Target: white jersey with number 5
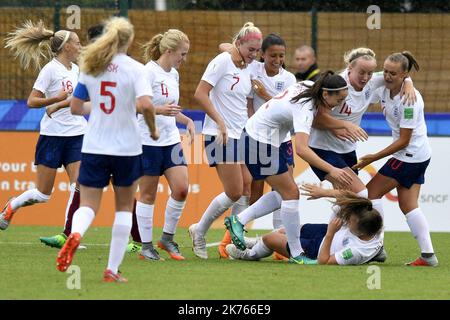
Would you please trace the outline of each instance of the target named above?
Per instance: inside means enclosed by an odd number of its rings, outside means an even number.
[[[233,62],[231,56],[228,52],[224,52],[215,57],[208,65],[201,79],[209,84],[213,87],[209,94],[210,99],[215,108],[223,119],[227,128],[229,137],[235,139],[239,139],[246,122],[248,118],[247,113],[247,97],[250,93],[251,89],[250,74],[248,67],[243,69],[237,68]],[[202,134],[217,136],[217,124],[206,114]]]
[[[179,99],[179,75],[176,69],[172,68],[168,73],[163,69],[154,61],[150,61],[145,66],[145,70],[148,76],[153,94],[153,104],[156,106],[161,106],[165,104],[170,103],[178,105]],[[179,131],[176,125],[176,121],[174,116],[156,115],[155,122],[160,134],[160,138],[156,141],[151,138],[149,129],[144,119],[143,115],[139,114],[138,119],[143,144],[153,146],[167,146],[175,144],[181,141]]]
[[[424,101],[419,91],[415,90],[417,100],[414,104],[410,106],[403,104],[399,94],[398,94],[391,100],[389,89],[382,87],[375,91],[372,102],[377,102],[381,100],[382,111],[392,131],[392,135],[394,142],[400,138],[400,128],[413,129],[409,145],[405,148],[391,155],[399,160],[409,163],[417,163],[427,161],[431,156],[431,149],[427,135],[427,129],[424,114]]]
[[[246,131],[253,139],[266,144],[270,144],[275,147],[279,147],[286,137],[290,130],[294,128],[294,132],[302,132],[309,135],[315,112],[311,101],[305,102],[305,99],[301,99],[297,102],[291,102],[292,98],[296,96],[306,89],[305,84],[310,86],[314,83],[310,81],[304,81],[306,82],[296,83],[288,88],[282,93],[276,96],[261,106],[258,110],[248,121],[245,127]]]
[[[50,62],[45,65],[40,72],[38,77],[33,86],[33,89],[37,90],[44,94],[47,99],[54,97],[62,90],[73,91],[77,84],[79,73],[79,69],[77,65],[71,62],[71,68],[70,70],[55,58],[53,58]],[[51,119],[45,112],[40,124],[40,134],[48,136],[75,136],[84,134],[87,123],[83,116],[76,116],[71,114],[70,107],[67,107],[59,110],[51,115]]]
[[[342,120],[349,121],[359,126],[361,122],[363,114],[366,112],[371,102],[372,95],[376,89],[384,85],[383,73],[375,73],[370,80],[364,87],[362,91],[356,91],[351,85],[348,76],[348,72],[347,68],[344,72],[340,74],[346,81],[348,85],[348,96],[342,103],[331,111],[331,115],[337,119]],[[315,148],[332,151],[338,153],[348,153],[354,151],[356,148],[356,143],[349,141],[343,141],[338,138],[329,130],[313,129],[310,136],[309,145]]]
[[[79,85],[85,86],[91,101],[92,107],[86,133],[83,142],[82,152],[87,153],[118,156],[135,156],[142,153],[142,146],[136,114],[136,99],[142,96],[152,96],[151,87],[143,65],[125,54],[117,54],[112,60],[106,71],[96,77],[82,73],[80,74]]]

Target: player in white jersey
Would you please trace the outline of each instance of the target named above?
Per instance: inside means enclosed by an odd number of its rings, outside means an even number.
[[[74,216],[71,234],[57,256],[57,269],[64,273],[70,265],[81,239],[91,224],[100,205],[104,187],[112,180],[115,196],[116,215],[113,225],[108,264],[103,276],[104,282],[124,282],[128,281],[117,271],[124,257],[132,222],[132,214],[133,200],[142,171],[142,145],[136,115],[137,110],[142,112],[150,129],[150,134],[153,139],[158,139],[159,135],[154,119],[154,108],[150,98],[152,94],[151,87],[142,64],[129,57],[126,53],[134,38],[134,28],[127,19],[114,17],[106,21],[104,33],[94,42],[86,47],[81,56],[81,74],[71,102],[71,110],[73,114],[83,114],[90,111],[83,106],[83,102],[90,99],[92,108],[83,144],[79,181],[81,189],[81,204]]]
[[[200,219],[199,223],[189,226],[189,232],[193,242],[194,253],[200,258],[207,259],[207,255],[205,235],[214,221],[243,196],[249,196],[251,190],[244,190],[244,185],[249,186],[251,181],[246,179],[250,177],[245,166],[241,163],[240,138],[247,119],[247,98],[251,90],[251,83],[250,74],[247,65],[254,61],[261,47],[262,39],[261,31],[248,21],[234,38],[232,51],[219,54],[209,64],[197,88],[194,96],[206,114],[204,122],[203,131],[205,142],[205,150],[210,165],[216,168],[220,180],[224,188],[224,192],[215,197]]]
[[[70,102],[73,90],[77,83],[79,69],[75,62],[79,55],[81,48],[80,42],[76,33],[64,30],[56,32],[47,29],[41,20],[36,25],[29,21],[20,28],[11,33],[7,39],[6,45],[19,59],[23,67],[27,69],[34,64],[37,68],[41,67],[44,57],[54,57],[41,70],[28,99],[27,103],[30,108],[37,108],[46,107],[46,111],[40,123],[40,135],[37,143],[34,162],[37,167],[37,175],[36,188],[31,189],[8,201],[0,216],[0,229],[6,230],[15,212],[22,207],[49,201],[52,191],[56,174],[58,168],[64,165],[71,184],[71,190],[66,211],[66,227],[63,234],[58,235],[60,242],[55,242],[54,246],[61,247],[70,232],[71,216],[79,206],[79,192],[76,186],[79,170],[81,155],[81,147],[86,125],[86,121],[82,116],[72,115],[68,107]]]
[[[136,223],[133,227],[138,229],[142,245],[140,257],[150,260],[163,260],[153,246],[152,239],[154,202],[156,198],[158,183],[161,175],[165,176],[171,189],[171,193],[166,206],[163,233],[157,247],[167,251],[172,259],[179,260],[185,259],[180,252],[177,244],[174,240],[175,231],[183,210],[188,192],[188,172],[182,149],[179,131],[176,122],[186,125],[191,142],[195,134],[194,124],[192,120],[181,113],[181,108],[178,104],[179,98],[179,75],[177,70],[187,57],[190,42],[186,34],[176,29],[171,29],[162,34],[155,35],[144,47],[144,60],[149,62],[144,66],[150,79],[156,113],[156,124],[160,133],[160,138],[156,141],[150,138],[149,131],[143,115],[137,115],[143,144],[143,164],[144,174],[139,183],[139,190],[140,194],[135,207]]]
[[[356,151],[356,140],[367,141],[367,136],[362,139],[346,134],[342,134],[339,130],[324,130],[321,122],[330,117],[351,122],[359,126],[363,115],[367,110],[371,102],[371,96],[376,89],[383,85],[384,81],[381,73],[373,74],[376,67],[375,53],[371,49],[365,48],[358,48],[350,51],[344,57],[347,67],[341,74],[347,82],[349,87],[347,99],[339,106],[332,110],[320,109],[313,125],[313,129],[311,133],[310,146],[322,159],[337,167],[342,168],[352,175],[354,181],[351,187],[352,191],[363,197],[367,197],[367,190],[364,184],[357,176],[357,171],[350,168],[357,162]],[[411,81],[405,82],[405,98],[411,103],[414,99],[414,88]],[[330,181],[333,185],[337,186],[335,181],[318,168],[312,167],[312,169],[321,181],[326,180]]]
[[[248,115],[250,117],[267,101],[283,91],[296,82],[295,76],[284,68],[284,60],[286,53],[286,45],[283,39],[277,35],[270,34],[263,39],[261,50],[261,62],[257,61],[252,62],[248,67],[252,81],[252,91],[250,95],[247,99]],[[231,207],[231,215],[237,215],[260,198],[263,194],[264,186],[264,180],[252,180],[251,187],[250,197],[244,196]],[[292,172],[294,163],[293,159],[292,144],[290,135],[289,133],[280,148],[286,153],[286,158],[289,165],[289,171]],[[219,255],[223,258],[229,258],[225,248],[232,241],[228,230],[224,236],[218,247]],[[281,220],[279,216],[279,209],[274,214],[274,225],[279,226],[277,222]],[[227,43],[227,50],[232,50],[232,45]],[[224,43],[220,46],[224,47]]]
[[[77,184],[71,186],[72,190],[71,195],[72,202],[69,201],[68,207],[66,212],[66,216],[65,227],[63,233],[48,237],[40,237],[40,241],[46,245],[52,247],[61,248],[64,244],[66,240],[68,235],[70,235],[73,217],[73,215],[78,208],[80,202],[79,185]],[[87,40],[89,43],[93,42],[96,38],[102,34],[103,30],[103,24],[98,24],[90,27],[87,32]],[[57,103],[46,108],[47,115],[51,116],[52,114],[56,112],[61,108]],[[91,102],[86,102],[88,108]],[[80,155],[81,153],[81,146],[80,148]]]
[[[379,170],[377,174],[367,185],[369,199],[380,199],[387,193],[393,189],[397,190],[399,205],[414,236],[418,242],[421,250],[421,256],[413,262],[407,264],[413,266],[436,266],[438,261],[434,252],[427,221],[419,206],[418,201],[421,186],[424,182],[424,176],[431,157],[431,150],[427,136],[427,129],[424,116],[424,104],[421,94],[416,90],[417,101],[411,106],[406,106],[401,102],[400,93],[404,81],[413,67],[418,71],[419,67],[411,53],[407,52],[391,54],[384,62],[384,86],[376,91],[373,101],[381,100],[382,109],[388,123],[392,130],[393,143],[382,150],[373,154],[366,155],[359,159],[359,163],[354,166],[355,169],[360,169],[377,160],[391,156],[385,165]]]
[[[290,261],[301,264],[315,262],[310,260],[304,255],[304,251],[298,241],[298,232],[300,225],[298,210],[299,202],[299,191],[292,174],[288,172],[287,164],[284,153],[280,151],[280,146],[291,129],[295,131],[296,152],[300,157],[311,165],[319,167],[343,185],[348,185],[352,183],[351,177],[346,171],[332,166],[320,158],[309,148],[308,143],[311,126],[318,107],[332,108],[344,100],[347,94],[347,85],[344,79],[330,71],[325,71],[316,83],[310,81],[294,84],[282,93],[265,103],[248,121],[245,127],[247,135],[245,141],[246,156],[245,162],[254,180],[259,180],[263,179],[271,185],[274,191],[267,193],[251,206],[238,215],[225,219],[225,223],[231,235],[233,243],[239,248],[245,249],[245,242],[243,236],[243,228],[246,223],[281,208],[281,216],[282,222],[285,227],[291,252]],[[361,129],[349,122],[335,119],[331,119],[327,126],[331,128],[343,128],[362,133]]]
[[[300,226],[297,241],[304,249],[305,255],[312,260],[317,260],[318,264],[337,265],[360,265],[370,261],[379,254],[383,246],[383,217],[372,205],[371,201],[366,198],[362,198],[349,191],[343,191],[336,196],[335,206],[340,209],[328,224],[305,224]],[[227,245],[227,251],[233,259],[256,260],[270,256],[274,251],[283,256],[289,256],[291,252],[291,245],[284,229],[280,229],[265,235],[251,247],[240,249],[233,244]]]

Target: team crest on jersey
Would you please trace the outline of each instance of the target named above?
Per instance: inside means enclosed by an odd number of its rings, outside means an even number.
[[[343,246],[347,246],[349,243],[349,238],[344,238],[343,241]]]
[[[393,113],[394,117],[398,118],[399,114],[399,110],[398,106],[394,106],[393,111]]]
[[[370,89],[367,89],[366,93],[365,91],[365,98],[367,101],[370,97],[370,93],[371,95]]]
[[[284,82],[282,81],[276,81],[275,84],[275,89],[278,91],[282,91],[284,88]]]

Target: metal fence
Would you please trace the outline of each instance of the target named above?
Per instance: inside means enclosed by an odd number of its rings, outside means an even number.
[[[127,16],[135,26],[136,36],[130,53],[135,59],[141,60],[140,45],[148,41],[154,34],[162,32],[170,28],[177,28],[187,33],[192,44],[187,63],[180,68],[181,86],[181,103],[186,108],[196,107],[192,96],[207,64],[218,52],[218,44],[230,40],[246,21],[253,21],[265,34],[276,33],[282,36],[287,44],[286,64],[288,69],[292,67],[292,57],[295,48],[303,44],[312,45],[317,48],[319,65],[322,70],[327,69],[339,70],[343,68],[343,53],[353,48],[363,46],[372,48],[377,54],[377,59],[380,70],[384,59],[390,53],[405,50],[412,51],[420,63],[421,71],[412,75],[415,85],[424,96],[427,112],[446,112],[450,111],[450,35],[450,15],[441,13],[385,13],[380,6],[378,26],[372,16],[378,12],[371,13],[366,10],[357,12],[305,11],[300,12],[272,11],[214,11],[193,10],[205,5],[205,1],[166,1],[166,11],[156,11],[157,3],[153,0],[91,0],[37,1],[5,0],[0,4],[0,39],[3,45],[6,34],[27,19],[35,21],[42,19],[48,27],[56,30],[60,28],[71,29],[77,33],[83,42],[86,38],[86,32],[89,26],[96,24],[113,15]],[[2,45],[0,49],[0,99],[27,99],[37,74],[35,70],[23,70]],[[80,10],[80,25],[76,29],[67,24],[73,17],[73,11],[69,10],[72,5],[77,5]],[[448,5],[448,1],[441,1],[441,7],[431,11],[439,11],[442,6]],[[223,7],[226,1],[219,1]],[[236,1],[229,1],[230,6]]]

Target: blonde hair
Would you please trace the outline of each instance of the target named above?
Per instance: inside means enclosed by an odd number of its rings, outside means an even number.
[[[240,40],[243,42],[250,40],[249,36],[252,34],[256,35],[256,38],[258,38],[262,39],[262,33],[259,28],[258,28],[251,22],[246,22],[239,32],[234,36],[232,43],[236,46],[236,42]]]
[[[163,53],[169,50],[174,50],[178,49],[182,42],[189,43],[189,39],[187,35],[183,32],[177,29],[170,29],[163,34],[158,34],[154,36],[151,40],[142,46],[144,53],[143,57],[145,62],[147,62],[151,60],[155,61],[159,59]]]
[[[344,61],[347,66],[351,66],[350,65],[354,66],[356,62],[359,58],[361,58],[365,60],[372,60],[376,62],[375,55],[374,51],[368,48],[364,48],[363,47],[359,48],[353,49],[344,54]]]
[[[26,69],[32,64],[36,69],[40,69],[43,63],[49,60],[60,52],[65,43],[67,42],[71,35],[72,31],[62,30],[55,32],[46,28],[42,20],[39,20],[35,25],[32,21],[28,20],[22,24],[24,25],[9,33],[6,39],[6,43],[5,48],[8,48],[14,54],[14,58],[19,60],[22,67]]]
[[[95,76],[101,74],[111,62],[114,56],[120,51],[126,48],[130,40],[134,35],[134,28],[127,18],[119,17],[114,17],[109,19],[105,23],[105,28],[103,34],[92,43],[87,46],[82,52],[80,58],[80,68],[82,72]]]

